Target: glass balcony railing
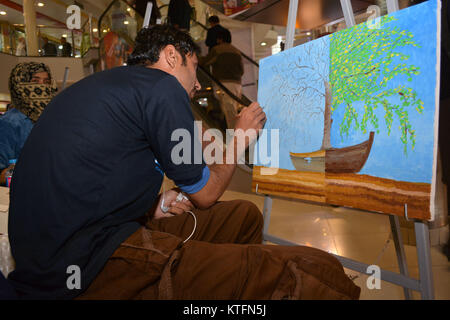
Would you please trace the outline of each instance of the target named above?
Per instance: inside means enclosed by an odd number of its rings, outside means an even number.
[[[84,53],[91,47],[91,43],[84,34],[81,30],[71,30],[64,28],[45,26],[38,26],[38,56],[67,57],[81,58]],[[32,56],[27,53],[25,29],[24,25],[16,24],[15,26],[8,23],[1,23],[0,26],[0,52],[17,56]]]
[[[38,56],[67,57],[81,58],[91,47],[98,47],[99,40],[95,29],[91,29],[87,20],[81,29],[75,29],[71,30],[63,27],[59,27],[42,25],[37,25],[38,47]],[[6,21],[0,21],[0,52],[17,56],[30,56],[27,51],[26,43],[25,24],[12,24]],[[44,47],[48,48],[46,51]],[[48,40],[48,45],[46,40]]]
[[[16,55],[17,52],[21,56],[24,51],[20,47],[19,42],[21,38],[25,39],[25,34],[23,31],[6,21],[0,21],[0,52],[13,55]],[[26,56],[26,50],[25,53]]]

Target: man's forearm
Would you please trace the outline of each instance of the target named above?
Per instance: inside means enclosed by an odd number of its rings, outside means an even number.
[[[238,153],[237,138],[233,136],[232,142],[227,146],[228,152],[225,149],[223,156],[223,160],[222,164],[216,163],[208,166],[210,171],[210,176],[208,182],[202,190],[195,194],[190,195],[191,199],[200,209],[210,208],[224,193],[230,183],[236,168],[237,160],[240,156]],[[229,148],[233,148],[233,152],[230,152]],[[229,156],[226,155],[233,155],[233,157]]]
[[[232,140],[228,145],[223,155],[223,159],[222,164],[215,163],[209,167],[210,171],[210,176],[206,185],[199,192],[189,195],[194,204],[201,209],[207,208],[213,205],[222,195],[230,183],[239,159],[243,158],[247,147],[257,140],[258,135],[266,122],[266,116],[259,104],[255,102],[241,110],[237,118],[234,133]]]
[[[213,189],[211,202],[214,203],[221,197],[226,190],[230,183],[236,168],[236,163],[228,164],[225,161],[224,164],[214,164],[209,166],[210,170],[210,178],[211,182],[215,188]]]

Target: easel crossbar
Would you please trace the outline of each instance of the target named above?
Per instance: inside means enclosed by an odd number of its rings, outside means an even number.
[[[420,282],[412,278],[390,271],[381,269],[381,274],[380,276],[382,280],[413,290],[417,291],[421,291]],[[338,259],[345,268],[369,275],[373,275],[368,273],[367,274],[367,269],[370,265],[360,262],[344,257],[331,253],[329,253]],[[268,234],[264,234],[264,240],[276,244],[290,246],[298,246],[299,244],[280,238]]]

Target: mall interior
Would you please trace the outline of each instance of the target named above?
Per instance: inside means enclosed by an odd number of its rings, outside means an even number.
[[[313,247],[347,259],[344,265],[346,274],[361,288],[360,300],[382,300],[427,299],[450,300],[450,265],[448,253],[449,229],[447,197],[447,187],[442,178],[443,166],[449,166],[442,158],[437,160],[435,219],[426,223],[425,246],[429,250],[423,255],[418,244],[417,224],[411,219],[359,209],[296,199],[278,194],[268,198],[253,179],[254,167],[247,158],[246,162],[238,165],[230,184],[220,200],[244,199],[254,202],[266,215],[265,234],[273,236],[265,238],[266,243],[277,245],[276,239],[283,239],[291,244]],[[94,73],[126,65],[128,55],[133,51],[136,35],[146,22],[150,25],[168,23],[169,0],[152,0],[150,18],[145,19],[146,9],[137,8],[132,0],[0,0],[0,114],[6,113],[12,101],[8,85],[10,72],[17,64],[25,62],[43,62],[50,68],[54,81],[60,92]],[[227,123],[215,91],[221,91],[242,108],[257,100],[261,61],[292,47],[296,47],[347,28],[345,9],[351,9],[356,25],[366,22],[373,14],[373,6],[377,6],[380,15],[388,15],[390,0],[238,0],[234,1],[216,0],[189,0],[191,10],[189,33],[205,55],[209,52],[205,43],[211,15],[219,17],[221,25],[231,32],[233,46],[241,52],[243,64],[242,93],[240,99],[228,90],[207,68],[199,67],[196,75],[202,87],[191,101],[192,112],[196,120],[201,121],[206,128],[213,128],[226,132]],[[5,276],[15,268],[8,247],[8,222],[9,188],[0,187],[0,204],[1,270]],[[369,288],[370,276],[360,267],[350,268],[355,260],[365,265],[379,265],[384,272],[379,288]],[[289,23],[293,16],[296,21],[291,45],[286,46]],[[395,2],[400,10],[424,1],[400,0]],[[162,184],[166,191],[174,185],[167,177]],[[291,3],[299,3],[296,15],[292,15]],[[402,274],[403,278],[391,281],[393,274]],[[426,287],[429,292],[425,294],[417,289]],[[438,144],[448,144],[448,140],[441,139]],[[411,284],[408,290],[402,286],[406,283]],[[424,262],[424,255],[432,260]],[[405,269],[400,263],[403,258]]]

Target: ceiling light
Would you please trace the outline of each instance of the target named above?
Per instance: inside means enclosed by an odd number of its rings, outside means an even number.
[[[4,15],[3,16],[7,14],[5,11],[0,11],[0,15]]]
[[[131,10],[130,6],[129,8],[128,6],[127,11],[130,12]]]
[[[311,32],[307,32],[306,35],[309,36],[311,35]]]
[[[37,4],[38,7],[43,7],[45,4],[41,2],[40,2],[38,3]]]
[[[65,34],[62,35],[63,38],[67,38],[67,35]]]
[[[104,28],[103,33],[107,33],[107,30],[105,29]]]
[[[124,24],[127,25],[129,24],[129,21],[124,21]]]
[[[261,42],[260,46],[261,45],[262,46],[266,46],[268,44],[265,42]]]
[[[95,28],[91,31],[96,32],[98,32],[98,30],[99,29]]]

